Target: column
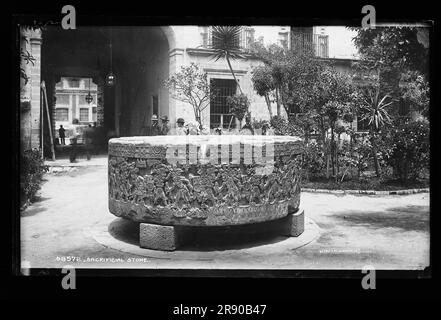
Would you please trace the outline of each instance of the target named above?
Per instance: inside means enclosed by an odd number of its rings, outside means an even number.
[[[41,134],[40,129],[40,111],[41,107],[40,102],[40,96],[41,90],[40,86],[41,82],[41,43],[42,45],[41,30],[36,30],[27,32],[28,40],[30,44],[30,54],[35,58],[33,66],[30,62],[30,75],[28,75],[30,78],[31,89],[30,100],[30,134],[31,148],[40,148],[40,138]]]

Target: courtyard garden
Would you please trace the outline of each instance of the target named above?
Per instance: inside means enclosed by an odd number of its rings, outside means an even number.
[[[303,167],[303,187],[317,189],[393,190],[427,188],[429,184],[430,145],[429,140],[429,112],[430,96],[428,78],[428,35],[416,27],[389,27],[374,29],[353,28],[357,36],[353,39],[361,58],[351,66],[351,72],[340,72],[331,60],[317,58],[312,50],[302,45],[288,49],[275,45],[266,46],[255,42],[247,53],[239,47],[239,27],[215,27],[213,33],[213,60],[224,59],[237,83],[238,92],[226,100],[232,116],[228,126],[215,131],[224,134],[240,134],[247,129],[249,134],[268,134],[301,136],[304,140]],[[189,103],[193,106],[195,117],[202,129],[201,113],[218,94],[211,86],[206,75],[198,65],[192,64],[171,77],[166,83],[174,98]],[[253,118],[250,100],[242,90],[229,60],[243,58],[244,53],[256,56],[265,63],[252,71],[252,83],[254,91],[266,101],[270,121]],[[239,129],[231,129],[232,118],[238,119]],[[243,127],[244,119],[249,119]]]

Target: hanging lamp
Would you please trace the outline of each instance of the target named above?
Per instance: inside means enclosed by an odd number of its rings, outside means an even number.
[[[110,39],[109,43],[110,53],[110,72],[107,74],[106,79],[106,84],[109,86],[113,86],[115,82],[115,76],[112,71],[112,62],[113,58],[112,53],[113,53],[112,46],[112,29],[110,29]]]

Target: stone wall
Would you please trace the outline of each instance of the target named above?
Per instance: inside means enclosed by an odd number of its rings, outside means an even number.
[[[41,90],[40,86],[41,78],[41,32],[38,30],[34,31],[21,28],[20,32],[28,40],[22,43],[22,48],[28,51],[33,57],[35,59],[33,64],[31,63],[25,65],[25,70],[29,78],[29,83],[26,85],[22,82],[20,113],[21,146],[22,150],[38,148],[40,147],[40,108],[40,94]]]

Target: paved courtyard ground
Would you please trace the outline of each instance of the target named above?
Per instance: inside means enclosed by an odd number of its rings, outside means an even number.
[[[366,195],[338,195],[302,192],[301,204],[306,215],[319,226],[318,238],[306,245],[296,249],[276,250],[262,249],[255,254],[238,249],[233,253],[228,250],[220,251],[209,259],[199,259],[189,255],[187,259],[184,252],[180,253],[179,258],[169,258],[145,257],[108,248],[95,240],[88,230],[93,226],[111,217],[107,207],[107,163],[105,157],[95,157],[89,166],[85,159],[79,159],[79,165],[66,171],[69,162],[58,161],[60,168],[53,167],[50,173],[45,175],[45,179],[40,192],[40,200],[27,208],[21,215],[21,256],[26,265],[35,268],[60,268],[68,263],[61,260],[72,256],[78,260],[68,262],[78,268],[194,268],[210,269],[214,268],[277,269],[359,269],[367,265],[371,265],[378,269],[422,269],[429,265],[429,193],[405,195],[370,196]],[[284,249],[283,240],[274,245]],[[104,262],[100,262],[100,258],[108,259]]]

